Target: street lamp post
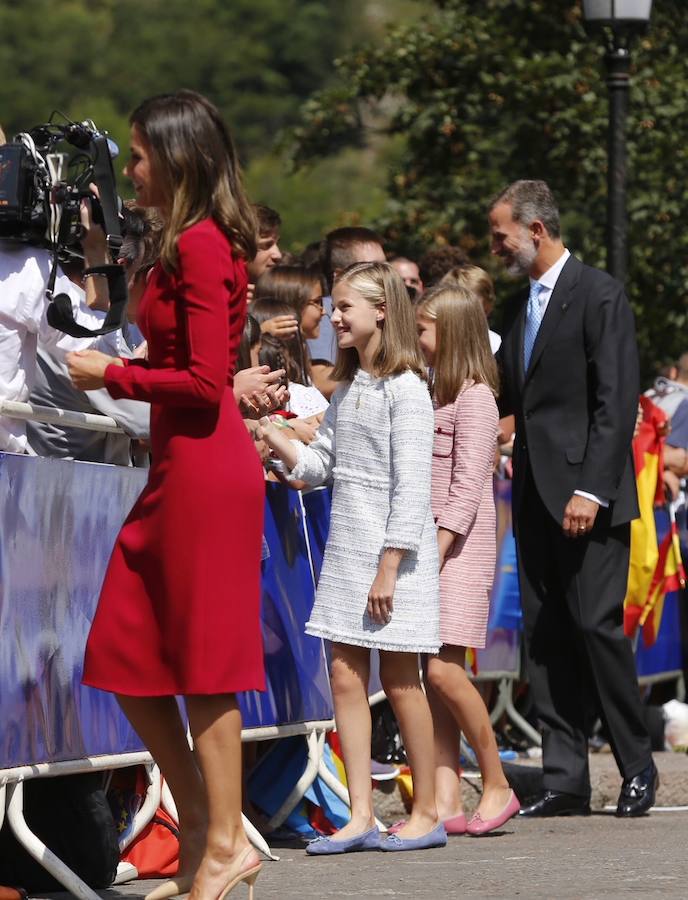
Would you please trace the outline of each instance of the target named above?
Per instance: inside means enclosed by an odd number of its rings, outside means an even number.
[[[607,235],[607,270],[622,283],[626,281],[628,256],[627,241],[626,181],[627,177],[626,125],[629,103],[630,75],[630,43],[633,35],[647,27],[651,16],[652,0],[583,0],[583,13],[587,26],[602,26],[607,34],[607,52],[605,58],[609,96]]]

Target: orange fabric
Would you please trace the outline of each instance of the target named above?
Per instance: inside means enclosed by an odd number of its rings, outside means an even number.
[[[179,850],[178,827],[174,821],[162,808],[158,808],[153,819],[127,849],[121,859],[135,866],[140,878],[148,878],[170,876],[177,873],[179,862]]]
[[[631,552],[627,593],[625,601],[624,626],[625,633],[632,638],[641,627],[645,646],[649,647],[656,641],[660,626],[665,594],[680,587],[685,580],[682,570],[675,522],[659,546],[654,515],[654,507],[664,503],[663,462],[664,429],[668,416],[645,397],[641,397],[642,421],[633,445],[640,513],[640,518],[631,522]]]

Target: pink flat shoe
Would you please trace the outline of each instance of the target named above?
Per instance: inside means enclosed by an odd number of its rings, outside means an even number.
[[[507,821],[518,813],[520,809],[520,804],[515,794],[512,789],[510,799],[500,814],[491,819],[484,820],[477,811],[471,818],[466,827],[466,833],[475,836],[480,836],[493,831],[504,825]]]
[[[458,835],[465,834],[467,830],[467,823],[465,815],[463,813],[443,821],[447,835]],[[400,820],[391,825],[387,830],[387,834],[395,834],[406,825],[406,820]]]
[[[447,835],[458,835],[465,834],[468,828],[465,814],[463,814],[444,820],[443,824],[444,824]]]

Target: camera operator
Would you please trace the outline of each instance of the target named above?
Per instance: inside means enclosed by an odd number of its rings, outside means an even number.
[[[36,359],[39,340],[43,351],[63,363],[67,351],[97,348],[112,353],[115,347],[119,355],[126,352],[120,331],[94,338],[74,338],[52,328],[47,321],[48,300],[46,294],[52,263],[50,251],[44,247],[0,239],[0,400],[27,402],[35,381]],[[90,329],[98,328],[101,323],[100,314],[89,311],[84,302],[84,292],[59,267],[54,291],[66,293],[71,300],[75,317],[79,323]],[[27,439],[25,422],[0,415],[0,450],[34,454]],[[103,232],[90,220],[90,211],[85,204],[82,219],[85,229],[83,241],[84,265],[89,267],[105,263],[104,242],[96,237],[96,231]]]
[[[27,423],[27,434],[30,448],[39,455],[119,465],[147,465],[148,457],[140,442],[148,442],[150,423],[150,405],[138,401],[113,399],[106,390],[80,391],[73,386],[63,359],[45,346],[39,337],[35,383],[30,400],[38,405],[109,416],[125,431],[123,435],[32,421]],[[143,339],[133,322],[147,272],[157,257],[160,229],[160,223],[154,215],[145,215],[143,210],[130,207],[125,216],[125,236],[118,262],[125,268],[129,293],[127,316],[121,330],[104,335],[99,339],[98,348],[105,352],[132,357]],[[102,302],[102,282],[108,283],[102,278],[83,278],[83,266],[79,260],[63,269],[78,290],[91,288],[90,303]],[[85,227],[83,245],[86,267],[92,260],[106,257],[105,235],[100,227]],[[108,305],[101,312],[91,305],[90,314],[101,325]],[[88,340],[84,348],[91,346]]]

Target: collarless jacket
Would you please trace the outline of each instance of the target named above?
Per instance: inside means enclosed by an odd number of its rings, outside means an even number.
[[[621,284],[603,271],[587,266],[572,256],[565,263],[551,296],[534,345],[528,370],[524,370],[523,347],[527,294],[518,295],[507,310],[502,345],[497,355],[502,377],[500,415],[516,415],[516,438],[514,444],[514,509],[522,503],[526,473],[529,466],[536,487],[549,513],[560,523],[567,503],[576,489],[610,500],[609,525],[619,525],[638,516],[637,498],[631,448],[639,395],[639,372],[633,313]]]

